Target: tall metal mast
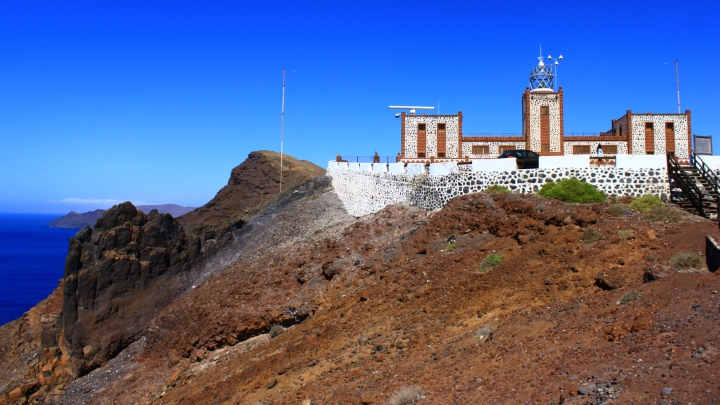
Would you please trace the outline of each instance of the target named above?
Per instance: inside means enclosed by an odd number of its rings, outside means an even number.
[[[678,112],[680,115],[681,111],[680,94],[679,82],[678,65],[678,59],[677,57],[675,61],[676,79],[677,98],[678,100]]]
[[[280,173],[280,181],[279,192],[282,192],[283,168],[283,156],[284,134],[284,104],[285,92],[286,74],[286,70],[283,66],[283,76],[282,95],[281,118],[281,139],[280,152],[281,156]]]

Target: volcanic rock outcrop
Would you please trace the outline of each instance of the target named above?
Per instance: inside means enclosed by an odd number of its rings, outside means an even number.
[[[6,368],[0,387],[0,401],[39,403],[61,392],[63,384],[104,364],[137,339],[160,310],[213,271],[208,261],[234,240],[233,232],[242,228],[249,213],[277,198],[279,190],[272,187],[274,176],[279,178],[280,156],[272,151],[252,152],[247,160],[233,170],[229,183],[210,203],[183,221],[186,226],[169,214],[161,214],[156,210],[144,213],[127,201],[104,212],[93,227],[86,227],[71,238],[63,279],[47,308],[40,321],[31,315],[35,309],[22,318],[2,327],[14,336],[0,352],[0,368]],[[325,172],[314,164],[286,156],[283,166],[286,171],[284,191]],[[23,358],[27,359],[27,365],[16,365]]]
[[[66,261],[62,320],[63,334],[69,344],[71,356],[78,360],[77,365],[80,374],[101,364],[133,341],[151,318],[186,286],[174,277],[191,269],[195,260],[200,254],[200,247],[196,238],[191,245],[181,225],[170,214],[159,214],[155,210],[146,215],[139,211],[130,203],[126,202],[108,210],[93,228],[84,228],[70,241],[70,250]],[[154,283],[158,278],[163,278],[162,283]]]

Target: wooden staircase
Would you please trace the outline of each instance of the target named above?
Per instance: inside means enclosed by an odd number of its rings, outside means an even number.
[[[691,150],[690,155],[690,165],[681,165],[674,156],[668,154],[668,172],[671,182],[671,201],[687,211],[696,215],[717,220],[720,209],[720,181],[715,174],[704,162],[704,161]]]

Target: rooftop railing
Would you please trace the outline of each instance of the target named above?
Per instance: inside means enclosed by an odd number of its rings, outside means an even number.
[[[366,163],[373,163],[375,156],[349,156],[341,155],[341,160],[345,162]],[[396,163],[396,156],[379,156],[380,163]]]
[[[462,136],[465,137],[521,137],[524,135],[521,133],[471,133],[463,132]]]

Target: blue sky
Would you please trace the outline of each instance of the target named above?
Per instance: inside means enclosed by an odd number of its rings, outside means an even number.
[[[226,184],[231,170],[255,149],[279,150],[282,67],[288,67],[284,152],[323,166],[336,155],[396,155],[400,147],[399,124],[388,104],[438,105],[442,113],[464,112],[464,132],[520,132],[520,100],[542,43],[543,54],[564,55],[557,77],[565,92],[565,132],[597,132],[609,129],[611,120],[631,111],[677,112],[674,60],[679,57],[682,110],[691,109],[693,133],[715,136],[715,151],[720,150],[720,76],[720,1],[562,2],[343,2],[241,2],[123,1],[53,2],[4,0],[0,8],[0,212],[67,212],[109,207],[116,201],[201,206]]]

